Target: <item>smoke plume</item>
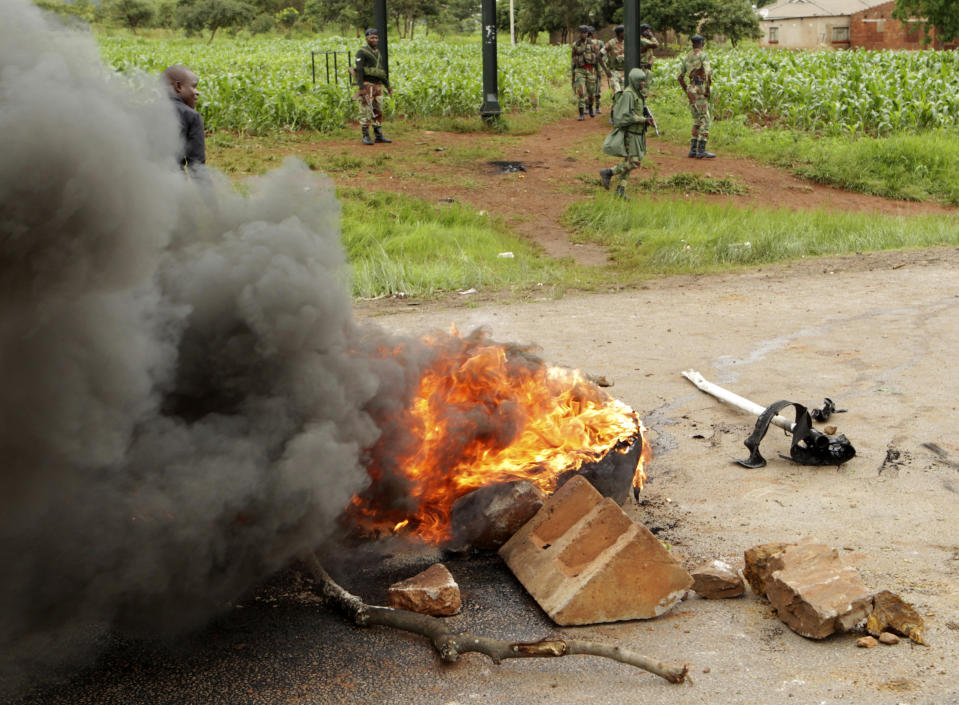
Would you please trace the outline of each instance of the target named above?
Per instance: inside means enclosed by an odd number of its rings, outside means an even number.
[[[187,180],[173,162],[177,137],[176,114],[158,78],[119,78],[103,67],[91,37],[52,27],[27,0],[5,0],[0,33],[0,444],[0,684],[21,684],[39,670],[64,661],[67,643],[84,652],[107,628],[152,633],[195,625],[299,553],[330,537],[337,516],[367,480],[362,458],[380,435],[374,418],[401,404],[416,380],[416,370],[379,354],[385,333],[362,329],[352,320],[347,270],[339,236],[339,208],[328,180],[294,161],[249,185],[249,195],[239,196],[215,172],[208,184]]]

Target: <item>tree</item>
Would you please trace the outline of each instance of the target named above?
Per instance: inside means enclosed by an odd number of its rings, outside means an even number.
[[[897,0],[892,16],[903,22],[911,20],[918,20],[923,28],[926,44],[931,41],[931,30],[935,29],[935,38],[940,47],[944,43],[959,38],[959,0]]]
[[[761,35],[758,18],[749,0],[724,0],[726,1],[717,3],[700,29],[700,33],[707,34],[711,36],[721,34],[728,38],[732,45],[736,46],[741,39],[758,39]]]
[[[209,41],[212,41],[218,29],[240,25],[250,20],[254,12],[251,6],[240,0],[180,0],[178,4],[178,11],[177,24],[189,30],[207,29],[211,32]]]
[[[319,26],[326,25],[333,25],[345,30],[349,29],[360,30],[370,27],[374,23],[372,3],[357,3],[352,0],[306,0],[303,14]]]
[[[297,10],[293,7],[287,7],[275,14],[275,21],[289,32],[296,23],[300,16]]]
[[[642,4],[643,21],[649,24],[659,33],[670,29],[678,34],[691,35],[696,34],[700,29],[700,24],[712,16],[717,14],[719,7],[726,0],[650,0]]]
[[[109,0],[102,4],[109,17],[134,31],[138,27],[146,25],[153,20],[156,14],[156,6],[149,0]]]

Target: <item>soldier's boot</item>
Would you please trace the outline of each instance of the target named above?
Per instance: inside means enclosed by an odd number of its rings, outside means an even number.
[[[380,143],[392,143],[392,140],[388,138],[383,135],[381,126],[374,126],[373,130],[375,137],[375,142]]]
[[[361,128],[362,130],[362,143],[365,145],[373,145],[374,143],[370,136],[369,128],[365,126]]]
[[[688,154],[688,158],[698,158],[698,138],[692,138],[690,144],[690,150]]]
[[[595,111],[597,115],[603,114],[602,113],[600,106],[600,96],[597,95],[595,98]]]
[[[599,174],[601,179],[602,185],[606,190],[609,190],[613,173],[613,169],[608,168],[600,170]]]
[[[716,155],[705,150],[706,144],[706,140],[699,140],[697,150],[697,158],[701,159],[705,158],[708,159],[715,158]]]
[[[615,194],[618,198],[625,199],[627,198],[625,188],[625,186],[621,183],[616,187]]]
[[[591,99],[588,105],[588,113],[591,118],[595,116],[592,100]]]
[[[584,114],[584,109],[583,107],[579,107],[579,115],[577,119],[578,121],[582,121],[585,119]]]

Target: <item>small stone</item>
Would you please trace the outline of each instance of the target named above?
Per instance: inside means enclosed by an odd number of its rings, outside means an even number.
[[[706,667],[701,671],[704,673],[710,673],[711,669],[710,667]]]
[[[741,596],[745,591],[745,582],[737,570],[720,560],[715,559],[700,566],[692,571],[693,583],[692,589],[701,597],[708,599],[721,599]]]
[[[882,632],[878,638],[878,641],[883,644],[890,645],[894,645],[899,643],[900,639],[898,636],[890,632]]]
[[[437,563],[426,570],[410,578],[391,585],[388,591],[387,600],[390,607],[436,616],[447,616],[457,614],[461,608],[461,598],[459,588],[449,571],[444,565]]]
[[[879,643],[874,637],[870,636],[866,636],[858,639],[856,643],[857,647],[864,648],[871,648],[875,646]]]
[[[897,595],[887,590],[875,594],[873,601],[875,606],[867,621],[866,631],[873,636],[879,636],[883,631],[888,630],[909,638],[917,644],[926,644],[923,634],[924,623],[922,618],[913,607],[904,601]]]
[[[826,436],[831,436],[835,435],[837,431],[837,427],[834,425],[829,425],[824,427],[823,432]]]

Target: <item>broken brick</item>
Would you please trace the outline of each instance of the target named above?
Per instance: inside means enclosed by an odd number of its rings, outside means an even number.
[[[647,528],[632,521],[614,500],[603,497],[583,476],[574,476],[551,496],[537,514],[500,549],[499,553],[526,589],[553,620],[559,625],[575,625],[657,617],[664,613],[683,597],[694,580]]]

